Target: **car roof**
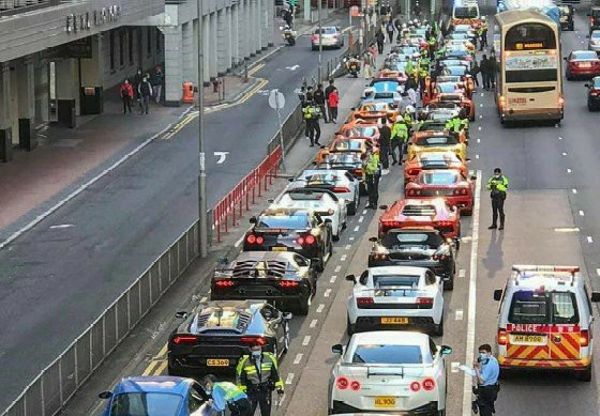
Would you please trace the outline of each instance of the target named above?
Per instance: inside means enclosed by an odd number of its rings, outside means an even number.
[[[349,342],[356,344],[372,344],[376,343],[396,345],[428,345],[429,341],[429,336],[420,332],[410,331],[371,331],[367,332],[355,333]]]
[[[369,267],[368,270],[370,274],[385,275],[395,275],[403,273],[402,274],[423,276],[427,271],[429,269],[422,267],[409,266],[393,265],[388,266],[383,266]]]
[[[114,389],[114,394],[137,393],[143,392],[150,393],[176,393],[184,397],[193,381],[194,380],[179,377],[169,376],[137,376],[133,377],[128,377],[121,380]]]
[[[583,285],[583,276],[580,274],[578,266],[561,266],[529,265],[513,265],[512,272],[509,281],[510,284],[519,289],[527,289],[531,290],[543,287],[546,289],[560,289],[570,291],[577,287]],[[552,271],[551,268],[558,268]]]

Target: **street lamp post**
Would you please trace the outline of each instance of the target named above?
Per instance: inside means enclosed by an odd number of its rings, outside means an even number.
[[[322,39],[323,34],[322,31],[321,15],[322,5],[322,0],[318,0],[317,2],[318,6],[318,21],[319,39],[319,43],[318,66],[318,79],[317,83],[321,83],[322,77],[321,79],[322,73],[322,54],[323,50]]]
[[[198,231],[199,237],[199,253],[201,258],[207,257],[208,252],[208,232],[207,211],[206,188],[206,177],[204,131],[204,99],[203,94],[204,72],[204,50],[203,27],[203,20],[201,2],[203,0],[197,0],[198,14],[198,63],[197,73],[198,77],[198,128],[199,154],[198,191],[199,227]]]

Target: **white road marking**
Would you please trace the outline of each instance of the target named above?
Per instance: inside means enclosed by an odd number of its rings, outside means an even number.
[[[325,305],[324,304],[320,304],[317,308],[316,312],[318,313],[322,313],[324,309]]]
[[[334,283],[336,281],[337,277],[337,275],[333,275],[330,279],[329,281],[330,283]]]
[[[483,104],[481,102],[480,107],[483,107]]]
[[[287,385],[291,385],[293,381],[295,375],[293,374],[295,373],[288,373],[287,378],[286,376],[285,384]]]
[[[335,267],[334,272],[337,273],[341,270],[341,265],[339,265]]]
[[[572,188],[572,192],[573,194],[577,194],[577,189],[576,188]]]
[[[345,254],[341,256],[340,261],[342,262],[346,261],[347,255]]]
[[[364,220],[364,216],[360,216],[358,220],[359,223],[362,223]]]
[[[593,243],[593,238],[591,236],[587,236],[587,239],[588,243],[591,243],[589,244]]]
[[[360,226],[357,225],[354,229],[353,231],[356,232],[359,230]]]
[[[479,137],[477,140],[477,143],[480,143],[481,141],[481,140]]]
[[[464,312],[462,309],[459,309],[455,311],[455,320],[460,321],[458,320],[463,320]]]
[[[55,225],[48,227],[51,229],[62,229],[74,227],[74,225],[72,224],[58,224],[60,225]]]
[[[475,330],[477,289],[476,291],[478,261],[477,263],[480,204],[481,190],[481,170],[478,170],[475,191],[474,205],[472,221],[472,244],[470,258],[470,270],[468,294],[468,317],[465,362],[470,363],[474,357]],[[471,415],[472,393],[472,377],[465,372],[463,390],[463,406],[462,415]]]
[[[476,159],[479,159],[480,157],[480,155],[478,154],[476,154]]]
[[[317,319],[313,319],[310,324],[310,326],[309,324],[310,328],[315,328],[318,322],[318,320]]]
[[[222,164],[224,163],[229,152],[214,152],[214,156],[218,157],[217,164]]]
[[[479,119],[482,119],[483,117],[483,115],[479,115]]]
[[[303,347],[304,346],[306,346],[310,343],[311,337],[312,336],[308,335],[306,336],[305,336],[302,342]]]
[[[596,271],[597,275],[600,276],[600,268],[597,268]]]
[[[562,152],[562,156],[567,156],[568,154],[566,152]]]
[[[572,169],[568,168],[567,169],[567,173],[572,173]]]
[[[481,131],[482,129],[482,127],[480,126],[478,126],[478,130]]]
[[[456,373],[459,372],[459,368],[458,367],[460,366],[460,362],[451,362],[451,371],[452,373]]]
[[[368,214],[367,213],[367,209],[364,209],[362,213],[364,215]]]
[[[286,66],[286,70],[287,69],[291,71],[294,71],[298,69],[301,66],[299,65],[295,65],[293,66]]]
[[[349,241],[354,241],[355,239],[355,237],[351,236],[350,238],[349,236]]]
[[[327,289],[326,289],[324,293],[324,297],[326,297],[326,298],[330,296],[332,290],[333,289],[329,288]]]
[[[459,272],[459,278],[464,278],[466,275],[466,270],[464,269],[460,269]]]
[[[351,247],[350,243],[349,245],[348,243],[345,247],[345,250],[349,250]]]
[[[584,216],[585,215],[583,210],[579,210],[579,214],[580,216]]]
[[[563,137],[559,136],[558,139],[559,140],[563,140]]]
[[[243,235],[235,242],[234,247],[238,248],[244,240],[245,235]]]
[[[556,232],[569,233],[575,232],[579,232],[581,230],[577,227],[563,227],[561,228],[554,228],[555,233]]]
[[[206,297],[202,297],[200,301],[200,303],[204,303],[207,302],[208,298],[205,296]]]
[[[484,94],[482,91],[480,96],[483,97],[484,95]]]
[[[298,353],[295,358],[293,362],[293,364],[297,365],[301,362],[303,355],[302,353]]]

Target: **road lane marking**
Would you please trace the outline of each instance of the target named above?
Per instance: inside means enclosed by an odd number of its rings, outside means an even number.
[[[477,295],[476,287],[478,262],[477,262],[479,223],[481,188],[481,170],[478,170],[475,188],[476,189],[474,201],[474,205],[472,221],[472,242],[470,258],[470,271],[468,293],[468,317],[465,362],[470,364],[474,357],[476,301]],[[463,393],[463,415],[470,415],[472,402],[472,377],[465,372],[464,378]]]
[[[577,194],[577,189],[576,188],[572,188],[572,192],[573,194]]]
[[[74,225],[72,224],[57,224],[59,225],[55,225],[48,227],[51,229],[62,229],[74,227]]]
[[[329,289],[326,289],[324,293],[324,297],[329,297],[331,293],[332,289],[328,288]]]
[[[335,267],[334,271],[335,273],[339,273],[339,272],[341,269],[341,265],[339,265]]]
[[[567,233],[573,233],[578,232],[581,230],[577,227],[560,227],[558,228],[554,228],[555,233],[556,232]]]
[[[579,210],[579,214],[580,216],[584,216],[585,215],[583,210]]]
[[[317,308],[316,312],[319,313],[321,313],[324,309],[325,305],[324,304],[320,304]]]
[[[455,320],[460,321],[458,320],[463,320],[464,312],[462,309],[459,309],[455,311]]]
[[[481,143],[481,139],[479,137],[477,140],[477,143]]]
[[[349,236],[349,241],[354,241],[355,239],[355,237],[351,236],[350,238]]]
[[[259,71],[265,66],[265,63],[260,63],[248,71],[248,75],[249,77],[252,76]]]
[[[483,97],[484,95],[484,94],[482,91],[480,96]]]
[[[345,262],[347,257],[347,255],[345,254],[341,256],[340,260],[341,262]]]
[[[153,360],[148,366],[142,374],[143,376],[147,376],[151,374],[156,366],[159,362],[160,361]]]
[[[295,373],[288,373],[287,378],[286,376],[285,384],[287,385],[291,385],[293,381],[295,375],[293,374]]]
[[[235,248],[238,248],[244,240],[245,235],[243,235],[240,237],[241,238],[237,240],[234,245]]]
[[[466,275],[466,270],[464,269],[460,269],[459,272],[459,278],[464,278]]]
[[[593,238],[591,236],[587,236],[587,242],[591,244],[592,242],[593,244]]]
[[[354,227],[354,232],[356,232],[360,229],[360,225],[356,225],[358,226]]]
[[[329,282],[331,283],[335,283],[335,282],[337,278],[337,277],[338,276],[334,275],[330,278]]]
[[[600,268],[597,268],[596,271],[597,275],[600,276]]]
[[[484,106],[483,105],[481,102],[480,107],[480,108]]]
[[[201,298],[200,303],[204,303],[207,302],[208,298],[205,296]]]
[[[306,336],[305,336],[302,342],[303,347],[304,346],[306,346],[310,343],[311,337],[312,336],[308,335]]]
[[[558,139],[559,140],[563,140],[563,137],[559,136]]]
[[[345,247],[345,250],[350,250],[351,246],[351,244],[347,244]]]
[[[482,127],[480,126],[478,126],[478,130],[481,131],[482,129]]]
[[[570,173],[568,174],[572,173],[572,169],[568,168],[567,169],[567,173]]]
[[[568,155],[567,152],[562,152],[562,156],[567,156]]]
[[[163,375],[167,367],[168,361],[166,359],[159,365],[154,373],[156,375]]]
[[[367,213],[367,209],[364,209],[362,213],[364,215],[368,214]]]
[[[483,117],[483,115],[479,115],[479,119],[482,119]]]
[[[358,220],[359,223],[362,223],[364,220],[364,216],[360,216]]]
[[[310,324],[309,327],[311,328],[315,328],[318,322],[318,320],[317,319],[313,319]]]
[[[480,155],[478,154],[476,154],[476,159],[479,159],[480,157]]]
[[[298,353],[295,358],[293,362],[293,364],[297,365],[301,362],[303,355],[302,353]]]

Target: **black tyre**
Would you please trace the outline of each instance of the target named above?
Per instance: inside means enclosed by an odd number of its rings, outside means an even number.
[[[454,264],[451,274],[448,276],[448,280],[444,282],[444,290],[452,291],[454,286],[454,282],[456,273],[456,266]]]
[[[439,336],[439,337],[443,336],[444,332],[444,322],[443,313],[439,324],[435,325],[434,326],[433,332],[432,335],[435,336]]]
[[[346,332],[348,336],[352,336],[356,331],[355,325],[351,324],[350,321],[349,316],[347,316],[347,321]]]
[[[590,382],[592,378],[592,369],[591,365],[582,371],[576,371],[575,375],[577,379],[577,380],[585,382]]]
[[[347,214],[350,215],[356,215],[357,209],[357,201],[354,201],[348,205],[347,210]]]
[[[308,293],[304,298],[300,300],[296,309],[296,312],[300,315],[305,316],[309,313],[310,307],[312,303],[312,294]]]

